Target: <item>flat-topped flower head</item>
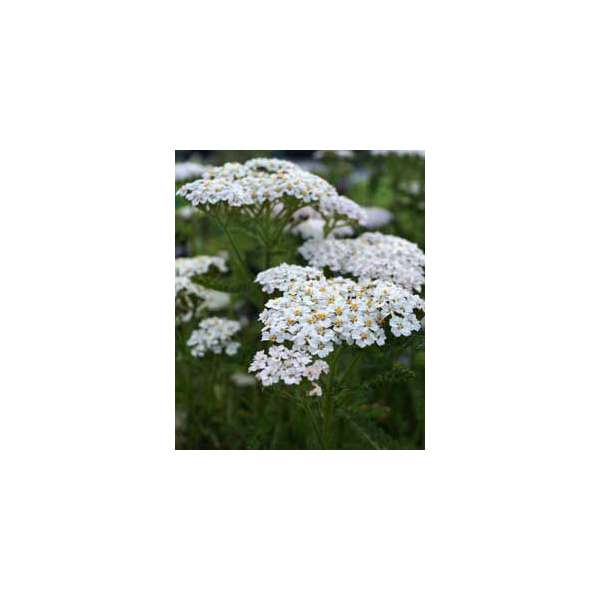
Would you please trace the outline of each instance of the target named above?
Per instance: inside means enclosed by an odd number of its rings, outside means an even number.
[[[321,360],[315,360],[308,353],[288,348],[282,345],[270,346],[268,352],[260,351],[255,355],[249,368],[249,372],[256,372],[256,377],[265,387],[280,382],[290,385],[299,384],[304,379],[314,383],[310,395],[321,395],[321,388],[315,383],[323,373],[328,373],[329,365]]]
[[[306,240],[311,239],[324,239],[325,235],[326,221],[319,218],[309,218],[291,227],[290,232],[297,234]],[[351,226],[345,225],[335,227],[329,232],[328,237],[347,237],[353,235],[354,231]]]
[[[303,377],[308,378],[304,371],[315,357],[322,359],[332,353],[335,347],[343,344],[364,347],[375,344],[382,345],[386,342],[385,324],[389,324],[392,336],[408,336],[422,327],[415,311],[425,309],[422,299],[390,281],[367,281],[360,283],[340,277],[327,278],[315,268],[284,265],[259,274],[258,278],[270,289],[278,289],[283,292],[281,296],[268,301],[258,318],[263,324],[261,340],[275,345],[269,351],[268,357],[263,351],[256,354],[250,371],[258,371],[257,376],[266,386],[281,380],[285,383],[299,383]],[[285,376],[276,375],[281,371]]]
[[[234,355],[240,347],[240,343],[232,340],[233,336],[241,330],[241,324],[237,321],[215,317],[210,317],[199,322],[197,329],[193,331],[187,343],[190,348],[190,352],[193,356],[202,357],[208,353]]]
[[[328,267],[331,271],[354,276],[362,280],[373,280],[377,279],[388,280],[409,290],[420,291],[424,281],[425,256],[416,244],[395,236],[373,232],[364,234],[354,239],[336,240],[332,239],[318,240],[308,240],[299,248],[299,252],[311,266],[318,268]]]
[[[213,167],[208,170],[197,180],[182,186],[177,193],[196,206],[224,204],[234,207],[259,206],[267,202],[275,202],[287,197],[294,198],[300,202],[306,204],[319,201],[323,197],[336,195],[335,189],[323,179],[302,169],[291,162],[277,159],[258,158],[250,160],[243,164],[235,163],[228,163],[220,167]]]
[[[321,279],[323,275],[321,270],[295,265],[289,265],[285,262],[275,267],[271,268],[258,274],[255,281],[260,284],[263,291],[270,294],[277,290],[282,291],[286,291],[293,287],[307,282],[311,280]]]
[[[198,255],[190,258],[178,258],[175,262],[175,272],[176,276],[191,277],[208,273],[211,267],[214,267],[222,273],[226,273],[228,271],[225,258],[221,256]]]
[[[175,182],[185,181],[198,178],[208,171],[210,167],[192,162],[175,163]]]
[[[344,218],[361,223],[366,219],[366,213],[362,207],[352,200],[344,196],[337,195],[324,198],[319,202],[318,210],[323,217],[337,217]]]
[[[393,218],[393,213],[386,209],[381,207],[362,207],[365,213],[365,217],[361,223],[366,229],[377,229],[385,226],[392,222]]]
[[[175,260],[175,296],[176,314],[178,322],[189,322],[194,318],[198,318],[205,310],[214,311],[223,309],[230,304],[231,296],[227,293],[207,288],[193,281],[194,276],[206,274],[213,267],[223,273],[227,272],[226,258],[219,256],[198,256],[190,258],[181,258]]]

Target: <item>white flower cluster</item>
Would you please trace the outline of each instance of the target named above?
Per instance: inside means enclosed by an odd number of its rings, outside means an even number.
[[[214,256],[200,255],[189,258],[180,258],[175,260],[175,272],[176,276],[185,277],[191,277],[206,274],[214,265],[221,273],[226,273],[227,271],[226,259],[221,256]]]
[[[228,355],[234,355],[240,347],[240,343],[231,339],[241,328],[240,322],[216,317],[210,317],[199,322],[197,329],[193,331],[187,343],[193,356],[202,357],[208,352],[219,354],[224,352]]]
[[[328,267],[334,272],[351,275],[363,280],[379,279],[388,280],[411,291],[420,291],[425,280],[424,276],[425,256],[416,244],[395,236],[374,232],[362,234],[359,238],[339,240],[332,239],[318,240],[308,240],[299,248],[299,252],[309,263],[313,267],[319,268]]]
[[[328,279],[319,271],[312,268],[284,264],[259,274],[256,281],[261,284],[264,291],[278,289],[283,292],[282,296],[268,301],[265,310],[258,316],[263,325],[261,339],[277,345],[270,348],[268,357],[264,352],[257,353],[249,371],[258,371],[257,376],[266,386],[281,380],[285,383],[298,383],[304,378],[315,381],[323,369],[309,370],[314,357],[324,358],[334,351],[334,346],[344,344],[365,347],[375,344],[383,345],[387,337],[383,326],[387,321],[394,336],[407,336],[420,329],[421,325],[415,314],[415,310],[425,308],[422,299],[399,286],[387,281],[367,281],[359,283],[339,277]],[[301,275],[302,270],[306,270],[306,276]],[[285,347],[285,343],[291,344],[291,348]],[[316,395],[320,395],[317,390],[313,390]]]
[[[387,209],[379,207],[362,207],[365,213],[365,217],[361,224],[368,229],[377,229],[385,226],[393,220],[393,214]]]
[[[320,396],[322,392],[320,386],[315,383],[322,374],[329,372],[329,366],[325,361],[319,360],[313,362],[312,357],[306,353],[279,345],[270,347],[267,354],[263,351],[257,352],[249,368],[249,372],[257,372],[256,376],[265,387],[281,381],[288,385],[299,384],[304,378],[314,383],[310,395]]]
[[[181,322],[188,322],[193,318],[198,316],[204,309],[211,310],[220,310],[229,305],[231,298],[227,293],[207,288],[196,283],[191,279],[195,276],[205,274],[214,266],[221,272],[227,272],[226,259],[220,256],[197,256],[190,258],[181,258],[175,260],[175,286],[176,312]]]
[[[317,280],[323,278],[323,273],[318,269],[283,263],[278,266],[265,270],[258,274],[255,281],[260,284],[262,290],[271,295],[275,290],[286,291],[292,286],[303,284],[309,281]]]
[[[266,202],[273,202],[286,197],[293,197],[303,203],[317,202],[324,197],[335,195],[335,189],[323,179],[302,169],[291,162],[277,159],[258,158],[250,160],[243,164],[235,163],[227,163],[223,166],[210,168],[197,180],[182,186],[177,193],[195,205],[208,205],[225,204],[235,207],[254,205],[261,205]]]
[[[209,170],[209,167],[192,162],[175,163],[175,182],[183,181],[200,177]]]
[[[336,195],[323,198],[319,203],[318,211],[325,217],[341,216],[360,223],[366,218],[366,213],[362,207],[352,200],[343,196]]]
[[[318,207],[306,206],[299,209],[293,214],[293,221],[301,221],[291,228],[291,232],[298,234],[305,239],[323,239],[326,226],[328,225],[330,230],[328,237],[343,237],[353,235],[354,231],[348,222],[356,222],[362,225],[367,219],[367,212],[354,201],[343,196],[330,196],[324,198],[319,202]]]
[[[313,239],[324,239],[324,231],[326,222],[322,219],[318,218],[309,218],[293,226],[290,230],[291,232],[300,235],[304,240]],[[353,235],[354,231],[349,225],[336,227],[330,232],[328,237],[345,237]]]

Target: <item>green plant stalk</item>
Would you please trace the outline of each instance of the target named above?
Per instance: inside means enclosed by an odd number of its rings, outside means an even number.
[[[323,410],[323,432],[322,437],[324,449],[333,449],[335,445],[334,435],[335,427],[334,400],[334,383],[336,372],[336,367],[338,358],[341,351],[341,347],[334,351],[330,367],[330,371],[326,387]]]
[[[227,226],[223,220],[215,213],[213,216],[225,234],[232,249],[241,268],[242,272],[247,279],[251,282],[253,281],[252,275],[249,271],[241,254],[231,235]]]

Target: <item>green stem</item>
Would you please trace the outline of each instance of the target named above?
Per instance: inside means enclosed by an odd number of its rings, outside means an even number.
[[[248,270],[239,250],[232,237],[224,221],[215,213],[213,215],[215,219],[225,234],[228,240],[230,245],[234,252],[238,262],[244,275],[249,281],[253,281],[253,278],[251,274]]]
[[[334,411],[334,383],[337,361],[342,348],[340,347],[334,351],[330,367],[330,371],[325,394],[324,403],[323,426],[323,444],[325,449],[331,449],[335,446],[334,439],[335,418]]]

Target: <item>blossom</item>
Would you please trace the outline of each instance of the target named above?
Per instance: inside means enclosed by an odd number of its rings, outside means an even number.
[[[305,352],[294,350],[280,345],[269,347],[268,352],[260,351],[256,353],[249,368],[249,372],[257,372],[256,376],[264,386],[268,386],[280,382],[290,385],[298,384],[305,378],[313,382],[323,373],[328,373],[329,367],[324,361],[312,361],[312,357]]]
[[[195,206],[224,204],[234,207],[259,206],[267,202],[275,202],[287,197],[291,197],[305,204],[317,202],[323,197],[336,195],[335,189],[326,181],[288,161],[276,159],[256,158],[243,163],[227,163],[220,167],[210,167],[195,181],[183,185],[177,193],[189,201]]]
[[[366,214],[363,208],[351,199],[345,197],[345,196],[336,195],[322,198],[319,203],[318,210],[322,216],[326,218],[332,216],[341,216],[354,221],[361,222],[366,218]]]
[[[241,324],[237,321],[215,317],[210,317],[199,322],[197,329],[193,331],[187,343],[190,348],[190,352],[193,356],[202,357],[208,352],[219,354],[224,352],[228,355],[234,355],[240,347],[240,343],[231,339],[241,328]]]
[[[221,273],[226,273],[228,270],[226,264],[226,258],[222,256],[215,256],[200,255],[190,258],[179,258],[175,260],[175,272],[176,276],[189,277],[206,274],[214,265]]]
[[[320,270],[296,265],[289,265],[285,262],[275,267],[263,271],[257,275],[256,280],[261,286],[262,290],[270,294],[277,290],[283,291],[288,289],[291,284],[301,283],[322,278],[322,273]]]
[[[384,208],[378,207],[362,207],[365,213],[365,217],[361,223],[366,229],[377,229],[385,226],[393,220],[393,213]]]
[[[309,218],[291,227],[290,231],[301,236],[304,240],[313,239],[323,239],[326,222],[322,219],[318,218]],[[343,226],[335,227],[330,233],[328,237],[344,237],[353,235],[354,231],[350,226],[345,225]]]
[[[183,181],[200,177],[209,169],[209,167],[193,162],[183,162],[175,164],[175,182]]]
[[[333,272],[352,275],[362,280],[388,280],[409,290],[420,291],[424,281],[425,255],[415,244],[396,236],[373,232],[363,234],[357,238],[340,240],[329,239],[321,240],[308,240],[299,248],[299,252],[313,268],[329,267]]]
[[[340,277],[328,278],[315,268],[281,265],[258,275],[257,280],[266,289],[279,289],[282,295],[267,302],[258,319],[262,323],[261,340],[273,344],[266,354],[263,350],[256,354],[250,368],[251,372],[255,371],[264,386],[282,381],[287,384],[299,384],[303,378],[313,382],[329,369],[327,362],[315,358],[323,359],[333,352],[335,347],[343,344],[361,347],[384,344],[386,340],[385,324],[389,323],[392,336],[408,336],[422,327],[414,311],[425,309],[422,299],[390,281],[365,281],[360,283]]]
[[[217,268],[221,273],[227,272],[226,259],[221,256],[198,256],[190,258],[180,258],[175,260],[175,288],[176,310],[179,322],[187,322],[199,316],[205,309],[213,311],[222,309],[229,305],[231,298],[230,294],[207,288],[193,281],[193,277],[205,274],[213,267]]]

